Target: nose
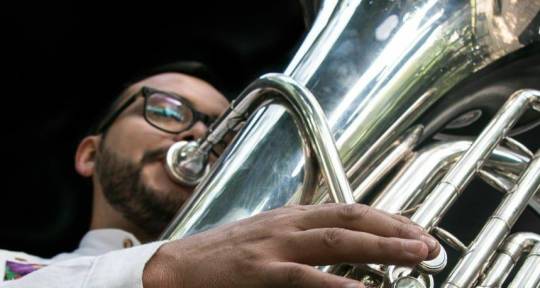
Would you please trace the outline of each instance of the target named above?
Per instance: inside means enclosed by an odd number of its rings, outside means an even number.
[[[174,141],[176,142],[184,140],[185,141],[189,141],[199,139],[203,137],[206,133],[208,129],[206,125],[201,122],[196,122],[191,128],[187,130],[177,134],[174,137]]]

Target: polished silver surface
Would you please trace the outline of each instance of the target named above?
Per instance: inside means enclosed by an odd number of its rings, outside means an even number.
[[[535,288],[540,286],[540,235],[532,233],[523,232],[514,234],[508,237],[500,248],[494,260],[492,261],[481,282],[477,287],[502,287],[508,276],[523,254],[528,253],[525,260],[512,280],[508,287],[521,288]]]
[[[439,239],[443,241],[457,251],[463,253],[465,253],[468,249],[466,245],[454,235],[448,231],[440,227],[435,227],[432,231],[433,235],[437,236]]]
[[[183,156],[178,158],[185,159],[185,155],[194,155],[195,161],[185,161],[199,163],[200,156],[208,152],[212,144],[220,142],[230,128],[236,126],[238,120],[238,116],[250,112],[253,108],[266,101],[277,98],[285,101],[286,105],[292,110],[302,132],[304,142],[308,151],[313,151],[317,159],[317,162],[329,188],[331,199],[336,203],[355,203],[350,187],[331,133],[323,112],[314,96],[306,89],[299,85],[290,77],[280,74],[268,74],[261,77],[250,85],[231,106],[225,114],[210,130],[209,134],[202,140],[180,145],[176,150],[174,146],[168,151],[168,156],[177,154]],[[182,235],[187,232],[181,228],[170,227],[163,233],[162,238],[178,238],[177,234]],[[187,205],[198,206],[201,200],[194,196]],[[304,187],[305,193],[300,193],[301,197],[306,197],[315,187]],[[194,218],[189,215],[179,215],[180,221],[190,221]],[[259,195],[257,190],[250,193],[262,198],[266,195]],[[187,152],[183,153],[185,147],[189,147]],[[184,171],[178,170],[179,175]],[[191,151],[194,146],[196,151]]]
[[[508,147],[514,151],[523,155],[525,155],[530,158],[534,157],[533,156],[533,153],[525,146],[521,143],[514,139],[510,137],[505,137],[503,140],[503,145],[507,146]]]
[[[536,193],[535,196],[531,200],[530,205],[536,212],[540,217],[540,192],[538,193]]]
[[[422,285],[427,288],[434,288],[435,286],[433,276],[430,274],[421,273],[419,274],[414,271],[410,268],[406,267],[398,267],[393,265],[386,267],[385,273],[385,285],[382,287],[395,287],[396,284],[403,285],[407,284],[416,285]],[[407,287],[405,286],[396,286],[399,287]],[[415,285],[411,287],[416,287]],[[411,279],[415,279],[414,281]]]
[[[486,165],[490,155],[497,158],[497,146],[521,115],[534,104],[540,102],[540,92],[533,90],[522,90],[514,93],[507,101],[479,136],[451,167],[444,177],[430,194],[430,187],[425,187],[426,180],[433,174],[437,173],[437,165],[464,151],[454,150],[460,145],[446,143],[442,144],[455,149],[438,150],[447,152],[447,155],[425,159],[416,168],[411,167],[417,159],[412,159],[389,185],[390,189],[383,191],[371,206],[395,213],[423,201],[411,218],[415,222],[429,231],[433,230],[446,212],[458,198],[466,185]],[[480,274],[485,264],[506,236],[517,219],[532,198],[540,190],[540,151],[537,151],[516,185],[506,193],[502,202],[472,244],[465,249],[463,244],[457,241],[453,242],[460,250],[465,250],[465,254],[460,260],[442,287],[472,287]],[[507,149],[507,154],[513,154],[526,159],[521,162],[528,162],[527,155],[518,149],[511,150]],[[499,169],[505,177],[513,179],[510,172],[501,167]],[[408,183],[398,184],[404,178],[414,183],[409,189],[405,188]],[[420,271],[429,262],[425,262],[418,266]],[[450,237],[446,237],[448,241],[457,240]],[[427,168],[429,172],[417,172]],[[438,151],[431,147],[428,151]],[[421,155],[430,155],[424,151]],[[415,202],[410,200],[419,197]],[[495,175],[491,179],[497,179]],[[440,270],[428,271],[435,272]]]
[[[435,274],[440,272],[446,267],[447,263],[447,256],[446,251],[443,246],[440,246],[440,251],[438,255],[433,259],[421,262],[419,265],[417,265],[416,269],[424,273]]]
[[[201,153],[197,142],[191,142],[181,141],[172,145],[169,149],[166,156],[166,170],[170,177],[170,178],[183,185],[194,186],[199,183],[202,178],[208,172],[209,166],[207,165],[208,159],[208,153]]]
[[[427,288],[421,281],[413,277],[406,276],[408,277],[402,277],[398,279],[393,283],[392,288]]]
[[[540,8],[538,1],[518,1],[501,9],[492,0],[460,1],[456,0],[444,1],[427,0],[413,1],[352,1],[323,1],[313,27],[284,73],[304,86],[317,98],[327,119],[345,169],[353,180],[368,176],[362,174],[379,161],[383,152],[408,129],[415,120],[446,92],[462,80],[496,60],[524,46],[519,37]],[[277,100],[263,103],[259,109],[251,114],[245,126],[198,187],[191,201],[185,207],[168,230],[183,231],[174,235],[174,239],[204,230],[219,224],[233,221],[290,203],[310,203],[312,197],[303,193],[305,184],[320,183],[317,194],[329,183],[312,179],[309,169],[313,162],[306,154],[303,137],[294,124],[295,118]]]
[[[482,271],[483,267],[500,245],[509,233],[511,228],[517,220],[534,194],[540,191],[540,149],[535,155],[529,166],[513,189],[506,194],[501,203],[480,232],[474,241],[469,245],[466,253],[460,259],[446,280],[442,287],[472,287]]]
[[[416,152],[406,162],[372,202],[370,206],[392,213],[402,213],[417,206],[423,201],[437,181],[442,177],[442,173],[458,160],[471,145],[472,141],[452,141],[435,143]],[[491,170],[480,170],[482,176],[488,176],[499,181],[507,174],[518,175],[524,171],[530,161],[526,156],[514,152],[504,147],[496,147],[482,168],[498,168]],[[435,227],[432,232],[445,242],[459,251],[466,252],[467,248],[460,240],[440,227]]]
[[[462,157],[455,163],[410,219],[430,232],[433,229],[460,195],[464,188],[480,168],[486,159],[522,114],[534,104],[540,102],[540,92],[532,90],[521,90],[514,93],[507,101]],[[536,192],[540,182],[540,168],[537,167],[539,161],[533,161],[527,171],[532,170],[532,180],[524,176],[522,185],[524,192],[517,196],[512,193],[508,194],[499,209],[489,221],[469,248],[468,252],[460,261],[442,287],[471,287],[481,270],[483,264],[507,234],[510,228],[521,213],[529,201]],[[528,196],[526,200],[521,198]],[[508,213],[516,213],[509,216]]]
[[[536,288],[540,287],[540,243],[537,242],[533,247],[527,257],[522,266],[508,287],[511,288]]]
[[[421,136],[424,128],[420,125],[411,129],[401,138],[397,140],[391,146],[389,152],[381,157],[381,161],[376,163],[372,170],[366,171],[368,176],[358,180],[363,180],[359,183],[353,179],[352,182],[352,186],[356,186],[356,188],[353,192],[353,197],[356,202],[364,202],[364,198],[368,195],[372,188],[376,186],[385,176],[401,162],[407,160],[414,154],[413,150]],[[326,203],[330,201],[330,195],[324,189],[313,202],[316,204]],[[351,175],[347,175],[351,178]]]
[[[298,128],[302,132],[304,143],[304,150],[309,158],[311,150],[315,155],[327,184],[332,201],[336,203],[354,203],[348,180],[341,163],[337,149],[325,116],[315,97],[308,90],[286,75],[273,73],[264,75],[250,85],[231,105],[228,110],[218,122],[214,124],[206,136],[197,142],[199,153],[192,153],[187,155],[195,155],[196,160],[200,158],[200,154],[208,153],[213,144],[220,142],[231,128],[237,126],[240,115],[248,114],[259,105],[272,99],[282,100],[287,107],[291,110],[297,122]],[[306,166],[307,173],[311,174],[315,172],[313,167]],[[306,186],[303,190],[310,190],[314,188]]]
[[[445,171],[461,157],[470,147],[473,142],[462,140],[464,141],[437,142],[418,151],[401,167],[392,179],[375,198],[370,205],[373,207],[384,210],[390,213],[397,213],[421,203],[429,193]],[[486,165],[480,170],[493,179],[503,179],[504,175],[500,171],[506,171],[513,174],[519,175],[527,166],[530,160],[526,157],[516,153],[504,147],[496,147],[486,161]],[[483,170],[490,167],[497,167],[497,170]]]
[[[463,156],[453,166],[431,193],[427,197],[423,204],[410,219],[429,231],[436,225],[459,196],[463,190],[482,165],[485,160],[515,123],[526,110],[532,108],[532,105],[540,102],[540,91],[530,90],[521,90],[515,92],[507,101],[482,132]]]
[[[498,190],[505,193],[511,189],[513,185],[513,183],[510,179],[498,177],[496,177],[492,174],[484,170],[479,170],[478,174],[481,178],[493,187]]]
[[[393,169],[395,168],[398,163],[412,157],[413,151],[422,135],[423,129],[422,125],[412,128],[410,133],[406,133],[402,139],[398,139],[395,144],[395,148],[391,149],[389,154],[382,157],[383,161],[374,165],[373,171],[369,171],[368,176],[362,178],[352,179],[352,185],[356,187],[353,192],[353,196],[356,202],[365,202],[365,197],[381,180],[385,176]]]

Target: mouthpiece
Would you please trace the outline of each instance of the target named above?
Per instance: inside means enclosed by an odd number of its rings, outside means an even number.
[[[166,157],[166,170],[171,178],[177,183],[190,186],[194,186],[198,184],[203,177],[208,171],[208,154],[201,152],[199,144],[197,141],[179,141],[171,146],[168,151]]]

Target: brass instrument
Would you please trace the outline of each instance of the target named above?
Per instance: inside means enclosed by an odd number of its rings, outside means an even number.
[[[359,279],[372,287],[502,287],[510,269],[524,252],[529,254],[509,287],[540,287],[540,236],[533,233],[507,234],[528,204],[540,213],[540,150],[533,153],[511,137],[512,128],[523,114],[533,120],[519,130],[540,124],[540,90],[525,89],[514,92],[475,140],[445,140],[426,145],[422,143],[434,133],[420,119],[439,101],[466,80],[508,56],[526,50],[537,56],[540,39],[539,19],[540,4],[539,0],[429,0],[407,1],[328,0],[314,3],[308,10],[317,12],[309,33],[284,73],[264,75],[249,85],[217,122],[213,124],[205,138],[198,141],[175,143],[167,155],[168,172],[180,182],[199,186],[163,235],[163,239],[175,239],[289,204],[310,204],[331,201],[346,203],[365,202],[384,178],[394,175],[371,202],[374,207],[394,213],[404,214],[463,255],[444,283],[435,283],[432,275],[446,269],[447,257],[444,248],[436,259],[422,263],[413,269],[372,264],[356,266],[346,264],[319,268],[325,271]],[[438,224],[476,174],[504,194],[502,201],[472,243],[467,245]],[[238,130],[237,134],[222,156],[209,169],[208,154],[226,135]],[[455,115],[459,121],[472,122],[478,115],[474,113]]]

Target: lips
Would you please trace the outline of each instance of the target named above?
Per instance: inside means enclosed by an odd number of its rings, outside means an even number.
[[[144,164],[152,162],[162,162],[165,158],[168,151],[169,147],[165,147],[156,149],[153,150],[145,151],[142,158],[141,163]]]

